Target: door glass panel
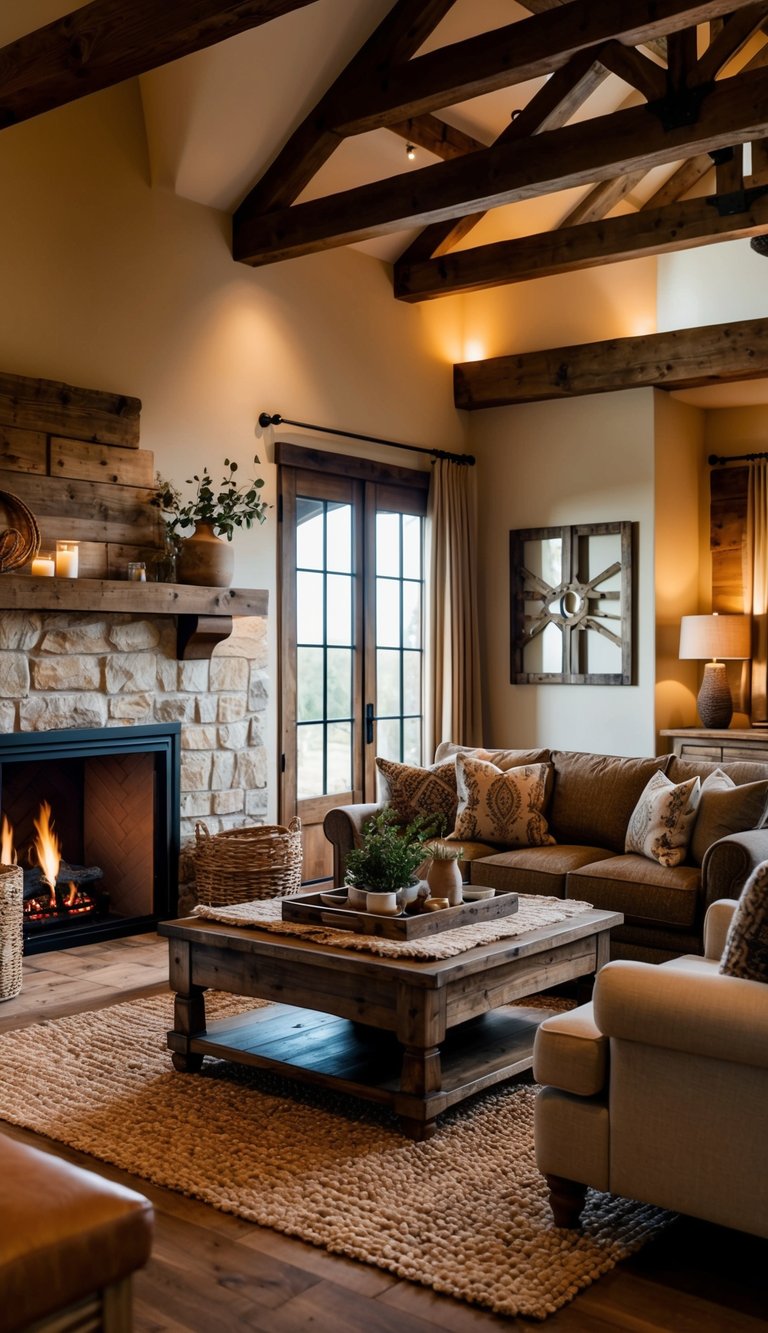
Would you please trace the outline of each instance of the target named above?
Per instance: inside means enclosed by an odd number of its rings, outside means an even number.
[[[376,570],[378,575],[400,576],[400,515],[386,512],[377,512],[376,517]]]
[[[421,727],[421,718],[416,718],[404,719],[403,728],[403,762],[417,765],[421,763],[422,746]]]
[[[302,724],[297,727],[297,800],[312,798],[323,791],[324,726],[320,724]]]
[[[403,552],[403,574],[404,578],[421,579],[422,573],[422,519],[416,515],[402,515]]]
[[[421,608],[421,584],[411,581],[407,581],[402,584],[403,590],[403,646],[409,648],[420,648],[422,639]]]
[[[297,643],[302,644],[323,644],[323,574],[297,571]]]
[[[421,654],[416,652],[404,652],[403,657],[403,714],[421,714]]]
[[[297,502],[296,560],[298,568],[309,569],[321,569],[323,564],[323,538],[324,534],[323,511],[323,501],[301,498]]]
[[[325,789],[328,794],[352,790],[352,725],[348,722],[329,723],[327,730],[327,776]]]
[[[377,601],[376,614],[376,631],[377,645],[399,647],[401,642],[401,634],[400,617],[401,613],[400,594],[401,585],[399,580],[376,578],[376,597]]]
[[[351,591],[352,581],[349,575],[328,574],[327,579],[327,613],[326,642],[330,644],[347,646],[351,645],[352,640]]]
[[[329,504],[327,514],[327,568],[331,571],[352,573],[352,515],[351,506],[347,504]]]
[[[380,719],[377,724],[376,743],[376,750],[377,756],[394,760],[401,762],[401,724],[399,719],[395,720]]]
[[[298,722],[321,720],[324,714],[323,701],[324,688],[323,655],[323,648],[307,647],[297,647],[297,718]]]
[[[379,717],[397,716],[401,715],[400,652],[395,650],[377,649],[377,710]]]
[[[351,649],[329,648],[327,652],[327,706],[326,711],[328,719],[351,719],[353,710],[352,679],[353,654]]]

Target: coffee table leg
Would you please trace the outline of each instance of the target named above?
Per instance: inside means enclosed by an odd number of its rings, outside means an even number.
[[[175,1069],[183,1073],[196,1073],[201,1071],[204,1055],[190,1051],[190,1038],[205,1033],[206,1027],[204,989],[191,984],[191,947],[188,942],[171,940],[170,944],[169,967],[170,988],[176,992],[174,1004],[174,1028],[167,1036],[167,1042],[172,1054],[172,1062]]]
[[[402,1048],[400,1092],[420,1100],[426,1105],[429,1095],[440,1091],[442,1086],[441,1053],[439,1043],[445,1038],[445,1017],[442,993],[402,986],[398,998],[398,1015],[397,1036]],[[403,1115],[400,1120],[403,1131],[409,1138],[423,1140],[435,1133],[434,1119],[422,1120]]]

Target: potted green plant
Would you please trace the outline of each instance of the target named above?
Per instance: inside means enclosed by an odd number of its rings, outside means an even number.
[[[179,582],[210,586],[228,586],[231,581],[233,566],[233,552],[230,547],[235,528],[251,528],[256,521],[263,523],[266,517],[266,503],[260,494],[265,482],[260,476],[241,484],[237,477],[238,463],[225,457],[224,466],[227,470],[219,484],[215,486],[208,468],[188,479],[186,485],[197,484],[192,497],[184,501],[176,486],[157,475],[154,503],[162,511],[166,524],[166,540],[176,549]],[[187,529],[195,530],[189,537],[184,535]],[[254,456],[254,463],[259,464],[259,456]]]
[[[412,883],[415,872],[429,853],[425,845],[433,830],[432,821],[419,817],[404,827],[400,826],[391,807],[386,807],[369,819],[363,831],[360,845],[348,853],[346,868],[346,883],[354,889],[383,893],[398,893]]]

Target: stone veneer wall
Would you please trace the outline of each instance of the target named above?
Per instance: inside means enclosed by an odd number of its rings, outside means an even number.
[[[176,626],[173,617],[91,613],[2,611],[0,615],[0,730],[7,732],[124,726],[173,721],[181,722],[181,821],[180,910],[186,911],[194,900],[192,849],[196,820],[203,818],[210,833],[248,823],[263,823],[267,810],[267,758],[264,739],[264,717],[268,702],[266,616],[236,619],[233,635],[215,649],[211,660],[177,661]]]

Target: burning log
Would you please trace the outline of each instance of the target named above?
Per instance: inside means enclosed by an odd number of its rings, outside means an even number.
[[[104,878],[102,868],[96,866],[86,867],[73,865],[61,860],[56,878],[56,887],[59,892],[67,893],[69,884],[75,884],[78,888],[82,885]],[[24,898],[36,897],[45,892],[50,893],[50,885],[39,865],[31,868],[23,868],[24,888]]]

